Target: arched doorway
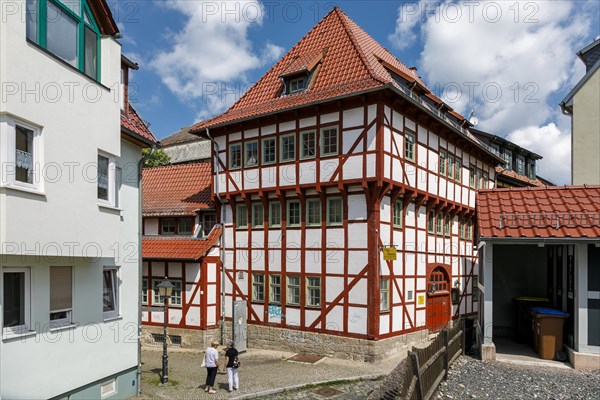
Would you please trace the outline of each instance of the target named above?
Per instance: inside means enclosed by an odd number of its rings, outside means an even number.
[[[446,270],[443,266],[435,266],[428,277],[427,288],[426,319],[426,326],[431,332],[435,332],[445,327],[450,319],[451,311],[450,288],[450,279]]]

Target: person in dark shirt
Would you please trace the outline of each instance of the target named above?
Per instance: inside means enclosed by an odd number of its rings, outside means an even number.
[[[225,364],[227,371],[228,378],[229,392],[239,389],[238,366],[238,350],[234,348],[234,343],[231,339],[226,342],[227,348],[225,355],[226,359]]]

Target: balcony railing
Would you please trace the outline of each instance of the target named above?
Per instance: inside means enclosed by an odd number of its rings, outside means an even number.
[[[499,229],[511,228],[528,227],[526,228],[536,227],[540,228],[551,227],[558,229],[562,227],[587,227],[600,226],[600,212],[593,212],[591,213],[555,213],[533,214],[500,214],[499,219]]]

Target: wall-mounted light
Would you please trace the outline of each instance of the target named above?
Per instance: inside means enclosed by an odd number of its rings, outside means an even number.
[[[455,288],[459,288],[460,287],[460,283],[458,279],[456,279],[453,284]]]

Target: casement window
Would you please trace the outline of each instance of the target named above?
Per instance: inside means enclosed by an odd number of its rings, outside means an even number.
[[[304,159],[314,158],[316,155],[316,131],[309,131],[300,133],[301,145],[301,158]]]
[[[327,198],[327,225],[341,225],[343,221],[343,207],[342,198],[339,197]]]
[[[427,225],[427,229],[429,233],[435,233],[435,213],[432,209],[429,213],[428,218]]]
[[[470,174],[469,181],[470,179],[470,187],[474,189],[483,189],[481,188],[487,189],[488,185],[489,178],[489,174],[480,170],[480,169],[471,166],[469,170]]]
[[[451,220],[450,216],[446,216],[445,220],[444,221],[444,235],[446,236],[450,236],[451,234]]]
[[[179,218],[178,220],[177,233],[179,235],[192,235],[194,227],[194,218]]]
[[[446,159],[447,155],[445,150],[440,150],[439,157],[439,174],[443,176],[447,175],[446,174]]]
[[[229,146],[229,168],[232,169],[236,169],[241,168],[242,164],[242,145],[240,144],[234,144]]]
[[[492,143],[491,145],[491,149],[493,153],[499,156],[500,156],[500,148],[499,144],[495,143]]]
[[[454,177],[456,181],[461,182],[462,182],[462,160],[457,158],[455,161],[455,175]]]
[[[469,186],[474,189],[476,189],[476,169],[472,166],[470,167],[469,168]]]
[[[34,131],[16,124],[15,129],[15,180],[23,183],[30,184],[34,184]]]
[[[329,127],[321,129],[321,149],[320,156],[324,156],[337,155],[339,151],[338,148],[338,131],[337,127]]]
[[[287,204],[287,226],[301,226],[301,203],[297,200],[290,200]]]
[[[280,137],[281,149],[281,162],[295,161],[296,157],[295,148],[295,134],[287,134]]]
[[[168,305],[177,307],[182,305],[182,281],[178,280],[168,279],[174,286],[171,293],[171,296],[168,300]],[[153,305],[164,305],[163,299],[160,295],[158,285],[165,279],[156,279],[152,281],[153,287]]]
[[[527,174],[529,178],[534,180],[537,178],[536,169],[536,161],[534,160],[529,160],[528,164],[527,173]]]
[[[288,276],[287,281],[287,304],[292,305],[300,305],[301,297],[301,287],[300,283],[301,279],[299,276]]]
[[[265,288],[264,274],[260,273],[252,273],[252,302],[264,302]]]
[[[486,189],[490,188],[489,187],[489,175],[487,172],[483,172],[482,175],[482,183],[481,188]]]
[[[302,77],[298,77],[291,79],[287,80],[286,85],[286,94],[292,94],[304,91],[306,89],[308,81],[308,77],[306,76],[300,76]]]
[[[411,132],[407,131],[405,133],[405,159],[414,162],[416,161],[415,152],[415,145],[416,141],[415,134]]]
[[[276,139],[274,138],[262,139],[262,164],[270,164],[275,163],[276,159]]]
[[[520,175],[525,175],[525,160],[524,156],[520,155],[517,155],[516,172]]]
[[[105,267],[103,271],[103,311],[105,319],[117,317],[119,314],[119,288],[118,269],[114,267]]]
[[[270,203],[269,204],[269,227],[277,227],[281,226],[281,203],[279,202],[272,202]]]
[[[440,211],[437,215],[436,220],[436,234],[442,235],[443,233],[443,224],[444,218],[442,213]]]
[[[245,145],[245,159],[244,157],[246,167],[252,167],[258,165],[258,141],[252,141],[250,142],[246,142]]]
[[[97,159],[97,197],[99,205],[116,206],[117,197],[116,193],[119,188],[116,178],[116,166],[115,159],[107,154],[99,153]]]
[[[173,218],[165,218],[161,219],[161,234],[164,235],[175,235],[176,231],[177,219]]]
[[[461,239],[465,239],[466,237],[466,220],[465,218],[461,218],[459,224],[459,238]]]
[[[470,220],[468,220],[466,230],[466,239],[471,240],[473,239],[473,222]]]
[[[203,235],[206,237],[217,223],[217,218],[216,214],[211,213],[209,214],[203,214],[201,218],[202,223]]]
[[[3,301],[2,305],[3,315],[3,334],[19,334],[27,332],[31,330],[30,312],[31,297],[30,282],[30,268],[3,268]]]
[[[89,6],[87,0],[27,0],[26,31],[27,39],[33,42],[95,80],[100,80],[100,31]]]
[[[321,304],[321,281],[320,277],[306,277],[306,307],[319,307]]]
[[[512,151],[505,149],[504,150],[502,154],[502,157],[506,163],[505,168],[507,170],[512,170],[513,168],[513,162]]]
[[[393,216],[393,223],[394,227],[398,228],[402,228],[403,226],[403,205],[402,201],[398,200],[397,199],[394,203]]]
[[[386,312],[390,311],[390,280],[387,278],[380,278],[380,312]]]
[[[447,166],[447,175],[449,179],[454,179],[455,165],[455,160],[454,155],[450,154],[448,155]]]
[[[307,225],[321,225],[321,203],[320,199],[308,199],[307,202]]]
[[[2,151],[6,157],[5,162],[0,179],[0,184],[5,184],[17,188],[21,188],[39,191],[43,189],[42,180],[40,174],[41,166],[43,165],[42,154],[42,148],[40,129],[17,120],[11,119],[5,116],[0,116],[0,137],[2,140],[0,147],[6,146],[6,151]]]
[[[262,203],[255,203],[253,204],[252,205],[252,227],[263,227],[264,223],[264,209]]]
[[[281,275],[270,275],[269,278],[270,281],[269,286],[269,294],[270,298],[269,300],[271,304],[281,304]]]
[[[246,206],[247,205],[241,204],[236,206],[236,228],[239,229],[247,228],[248,224],[248,210]]]
[[[147,305],[148,303],[148,279],[143,279],[142,281],[141,296],[141,300],[142,304]]]
[[[72,285],[72,266],[54,266],[50,268],[50,314],[49,319],[51,328],[68,325],[72,324],[72,294],[73,290]]]

